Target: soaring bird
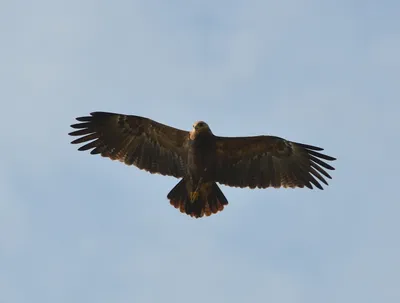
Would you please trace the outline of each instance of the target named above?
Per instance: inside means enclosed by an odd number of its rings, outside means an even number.
[[[186,131],[169,126],[144,117],[105,112],[94,112],[87,116],[75,118],[80,122],[70,126],[76,130],[68,134],[80,137],[71,142],[73,144],[86,143],[77,150],[91,150],[90,154],[100,154],[113,160],[118,160],[128,165],[133,165],[148,172],[171,176],[181,179],[167,196],[171,204],[182,212],[196,218],[211,215],[223,210],[228,201],[217,184],[218,183],[233,187],[266,188],[270,187],[279,188],[314,188],[323,189],[320,183],[328,184],[325,178],[332,178],[326,171],[335,169],[324,161],[332,161],[337,159],[321,153],[322,148],[290,141],[276,136],[224,137],[215,136],[206,122],[202,121],[195,122],[191,131]]]

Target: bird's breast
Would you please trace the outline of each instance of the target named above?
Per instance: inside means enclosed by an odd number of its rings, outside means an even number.
[[[200,177],[207,178],[212,176],[215,171],[216,161],[216,146],[215,141],[213,137],[207,136],[209,137],[199,137],[191,141],[189,147],[188,161],[190,173],[195,177]]]

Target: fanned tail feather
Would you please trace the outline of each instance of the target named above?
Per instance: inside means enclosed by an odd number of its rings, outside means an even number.
[[[181,213],[185,213],[193,217],[198,218],[205,216],[209,216],[223,210],[224,206],[228,204],[228,202],[226,198],[218,186],[215,182],[211,183],[205,183],[201,185],[199,192],[198,198],[192,202],[189,197],[189,194],[185,178],[183,179],[168,193],[167,197],[170,201],[170,204],[179,209]]]

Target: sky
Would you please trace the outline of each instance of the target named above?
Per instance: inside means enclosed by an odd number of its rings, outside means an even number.
[[[324,1],[309,0],[255,1],[90,1],[5,1],[0,2],[0,70],[2,115],[0,123],[0,303],[86,302],[283,302],[400,302],[399,175],[400,163],[396,159],[400,144],[400,17],[400,1]],[[166,195],[179,180],[150,174],[108,159],[77,151],[68,134],[75,118],[93,111],[104,111],[140,115],[186,130],[197,120],[206,120],[214,133],[221,136],[243,136],[269,134],[325,148],[327,154],[338,158],[330,185],[322,191],[303,189],[274,189],[256,190],[221,187],[230,204],[221,213],[197,220],[182,214],[169,204]]]

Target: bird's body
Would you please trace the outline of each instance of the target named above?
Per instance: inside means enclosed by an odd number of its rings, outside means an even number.
[[[228,202],[225,196],[224,196],[215,182],[217,162],[216,161],[216,138],[212,133],[207,124],[201,120],[193,125],[193,130],[189,133],[187,161],[187,169],[185,177],[181,181],[167,196],[175,207],[179,208],[184,205],[190,213],[196,213],[209,215],[223,209],[223,205],[226,205]]]
[[[211,181],[215,180],[216,160],[216,141],[214,136],[209,129],[196,129],[192,130],[191,139],[188,144],[188,172],[188,176],[192,179],[194,183],[199,182],[200,178],[205,182]],[[205,122],[200,122],[202,126]]]
[[[81,136],[71,143],[88,143],[78,149],[83,150],[92,149],[91,154],[99,154],[151,172],[181,178],[180,182],[171,190],[167,196],[171,204],[182,212],[194,217],[208,216],[221,210],[229,203],[216,183],[237,187],[261,188],[274,187],[293,187],[323,188],[317,180],[327,185],[325,178],[332,178],[324,169],[333,170],[334,168],[320,159],[331,161],[335,158],[319,153],[323,148],[288,141],[282,138],[271,136],[237,137],[219,137],[214,135],[208,125],[202,121],[196,122],[190,132],[174,128],[143,117],[101,112],[93,112],[91,116],[76,118],[81,123],[70,125],[77,130],[69,134],[73,136]]]

